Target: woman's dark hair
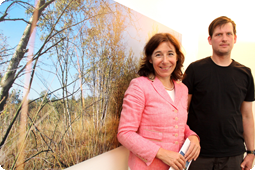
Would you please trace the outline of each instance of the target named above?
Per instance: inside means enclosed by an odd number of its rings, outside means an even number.
[[[144,48],[144,56],[142,59],[139,71],[138,72],[139,75],[142,76],[148,77],[152,75],[153,74],[155,78],[155,71],[153,67],[152,63],[150,63],[151,58],[154,51],[162,42],[170,42],[175,48],[177,56],[177,61],[176,66],[172,74],[171,75],[171,79],[176,80],[182,80],[183,75],[182,70],[184,60],[184,56],[182,52],[181,53],[180,44],[178,41],[174,36],[168,33],[157,33],[148,41]]]

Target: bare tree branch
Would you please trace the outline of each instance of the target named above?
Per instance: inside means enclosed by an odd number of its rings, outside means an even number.
[[[30,22],[25,20],[26,19],[20,18],[14,18],[12,19],[4,19],[4,21],[16,21],[20,20],[26,22],[28,24],[33,24],[31,23]],[[1,19],[0,17],[0,21],[1,23]]]
[[[28,5],[34,8],[32,5],[26,2],[20,1],[15,1],[11,3],[6,9],[3,15],[3,16],[0,17],[0,22],[8,20],[12,20],[13,19],[8,19],[4,18],[8,15],[8,11],[10,7],[16,3],[20,3]],[[30,24],[32,24],[28,22],[23,19],[14,19],[17,20],[22,20],[27,23]]]
[[[37,56],[32,59],[34,62],[34,60],[38,60],[40,56],[41,56],[46,53],[48,52],[46,51],[48,51],[53,47],[55,46],[63,40],[65,38],[63,38],[60,40],[59,41],[48,48],[43,52],[41,53],[42,50],[47,42],[44,42],[44,43],[38,51],[34,56]],[[25,63],[27,64],[22,67],[24,68],[21,68],[14,78],[15,81],[24,70],[26,67],[28,63]],[[35,69],[34,67],[33,71]]]
[[[3,109],[8,97],[9,91],[9,90],[12,86],[15,80],[15,75],[20,62],[24,56],[25,52],[27,52],[23,50],[26,49],[26,48],[32,32],[31,33],[32,25],[30,24],[28,24],[19,43],[15,52],[10,62],[6,72],[1,80],[0,85],[0,100],[4,99],[0,104],[0,114]],[[33,23],[32,22],[33,20],[37,20],[36,21],[40,18],[42,12],[49,4],[55,1],[53,0],[49,1],[46,3],[45,4],[45,0],[40,0],[38,15],[38,18],[31,17],[29,22]]]

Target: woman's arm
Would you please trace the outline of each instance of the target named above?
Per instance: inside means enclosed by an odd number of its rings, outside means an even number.
[[[184,157],[179,153],[177,152],[171,151],[161,148],[160,148],[156,156],[157,158],[161,160],[166,164],[175,169],[184,169],[185,167],[185,162],[186,162]]]
[[[142,114],[144,110],[145,104],[145,100],[144,93],[142,87],[137,79],[135,79],[131,81],[129,86],[125,94],[123,102],[123,106],[120,119],[118,131],[118,135],[117,136],[120,143],[142,160],[148,165],[150,165],[156,156],[157,153],[160,147],[151,141],[140,136],[137,132],[139,128],[142,117]]]

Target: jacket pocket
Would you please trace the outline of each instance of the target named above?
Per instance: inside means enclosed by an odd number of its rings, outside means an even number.
[[[152,130],[146,129],[142,129],[144,130],[140,131],[140,135],[146,138],[154,140],[158,140],[161,141],[163,136],[162,132],[160,132]]]

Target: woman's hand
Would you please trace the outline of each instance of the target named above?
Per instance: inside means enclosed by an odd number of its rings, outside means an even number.
[[[192,135],[188,137],[190,141],[190,145],[188,150],[185,155],[185,159],[190,162],[192,160],[196,160],[198,157],[200,153],[200,147],[201,149],[199,139],[197,136],[193,135]]]
[[[185,167],[185,163],[186,163],[185,159],[181,154],[177,152],[171,151],[161,148],[160,148],[156,156],[159,159],[163,161],[163,162],[176,170],[183,170]]]

